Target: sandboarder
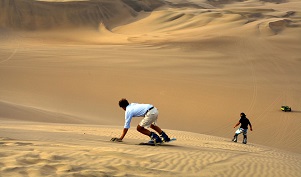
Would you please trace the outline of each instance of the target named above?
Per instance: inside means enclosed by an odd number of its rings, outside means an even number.
[[[246,144],[247,142],[247,136],[248,124],[250,127],[251,132],[252,130],[252,126],[249,120],[246,116],[245,113],[242,112],[240,115],[241,117],[238,123],[236,124],[235,124],[234,128],[235,128],[240,124],[241,124],[240,128],[236,131],[234,137],[232,141],[237,142],[238,135],[242,133],[243,133],[244,139],[243,138],[243,143]]]
[[[137,126],[137,130],[141,133],[150,137],[152,142],[156,144],[157,143],[167,142],[171,140],[170,139],[165,132],[161,130],[161,128],[156,125],[157,120],[158,116],[158,112],[157,108],[150,104],[129,103],[126,99],[122,99],[119,101],[119,105],[125,112],[125,121],[124,128],[122,134],[120,138],[112,138],[112,141],[120,141],[124,138],[127,133],[129,128],[130,128],[130,124],[133,117],[144,117],[141,121]],[[160,136],[159,136],[154,132],[152,132],[145,128],[149,128],[149,127],[156,131]]]

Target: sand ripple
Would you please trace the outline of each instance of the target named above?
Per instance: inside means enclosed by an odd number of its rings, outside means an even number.
[[[147,138],[134,131],[130,131],[128,137],[121,143],[114,143],[109,141],[111,135],[120,134],[120,129],[112,127],[57,125],[38,124],[34,125],[26,125],[18,129],[14,129],[14,124],[7,124],[6,128],[1,127],[0,134],[6,136],[12,135],[13,132],[18,133],[27,134],[23,137],[19,135],[19,139],[11,138],[1,138],[1,149],[0,153],[1,159],[1,174],[5,176],[242,176],[300,176],[301,157],[300,154],[293,154],[254,144],[248,144],[234,143],[229,140],[217,137],[185,132],[167,130],[171,135],[177,137],[178,140],[169,144],[155,147],[149,146],[139,146],[138,143],[147,140]],[[57,133],[61,136],[52,136]],[[43,127],[42,131],[39,127]]]

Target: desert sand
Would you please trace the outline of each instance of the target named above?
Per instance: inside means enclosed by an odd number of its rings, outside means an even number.
[[[0,176],[274,176],[301,176],[301,1],[297,0],[164,0],[93,0],[0,0]],[[133,119],[130,129],[123,142],[110,142],[111,137],[120,137],[123,128],[124,120],[124,111],[118,107],[118,101],[122,98],[127,98],[130,102],[149,103],[156,106],[160,113],[158,123],[171,137],[176,137],[177,141],[155,147],[137,145],[150,139],[137,132],[135,127],[142,118]],[[248,144],[242,144],[242,135],[237,143],[231,141],[235,131],[233,127],[238,121],[241,112],[245,112],[253,126],[253,131],[248,131]],[[292,112],[282,112],[279,108],[283,105],[292,106]]]

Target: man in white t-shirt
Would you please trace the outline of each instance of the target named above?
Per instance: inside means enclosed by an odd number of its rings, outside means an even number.
[[[126,99],[122,99],[119,101],[119,105],[124,111],[125,109],[125,121],[124,128],[122,134],[120,138],[115,138],[114,141],[120,141],[124,138],[127,133],[128,129],[130,128],[130,124],[133,117],[144,117],[141,121],[137,127],[137,131],[141,133],[150,137],[154,143],[159,143],[166,142],[170,141],[170,139],[166,134],[165,132],[161,130],[161,128],[156,125],[157,120],[158,116],[158,112],[157,108],[150,104],[129,103]],[[149,127],[156,131],[160,136],[159,136],[154,132],[152,132],[145,128],[149,128]]]

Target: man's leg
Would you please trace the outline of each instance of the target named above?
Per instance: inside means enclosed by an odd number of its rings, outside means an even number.
[[[137,127],[137,131],[138,131],[143,134],[149,136],[150,136],[151,132],[147,129],[146,129],[143,127],[139,125]]]
[[[143,134],[149,136],[152,140],[153,141],[156,143],[162,143],[162,142],[161,138],[156,134],[157,133],[151,132],[147,129],[146,129],[143,127],[139,125],[137,127],[137,131],[138,131]]]
[[[137,130],[142,133],[146,135],[150,136],[151,139],[157,143],[162,143],[162,139],[154,132],[150,132],[150,131],[144,128],[145,127],[150,127],[160,134],[162,134],[163,131],[157,126],[155,124],[156,121],[158,116],[158,112],[156,108],[154,108],[150,110],[141,121],[137,127]]]
[[[162,132],[161,128],[153,124],[151,124],[150,128],[154,129],[154,130],[160,134],[162,134]]]
[[[232,140],[233,142],[237,142],[238,135],[241,133],[241,129],[239,128],[235,133],[235,134]]]
[[[232,140],[233,142],[237,142],[237,138],[239,137],[237,137],[238,135],[239,134],[235,134]]]
[[[245,129],[243,133],[244,138],[243,141],[244,144],[247,144],[247,129]]]
[[[243,143],[246,144],[247,144],[247,135],[242,135],[244,136]]]
[[[157,132],[158,132],[161,138],[164,142],[166,142],[170,141],[170,139],[167,134],[163,131],[162,130],[161,128],[153,124],[152,123],[150,127],[156,131]]]

